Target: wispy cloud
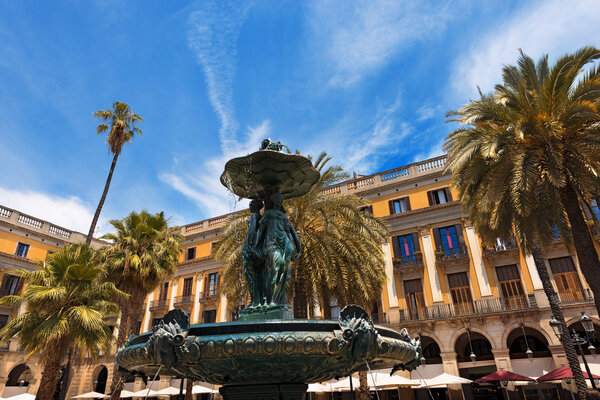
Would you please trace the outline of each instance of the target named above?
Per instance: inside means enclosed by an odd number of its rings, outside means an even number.
[[[236,144],[236,136],[239,125],[235,115],[232,86],[236,68],[237,41],[241,28],[252,2],[240,2],[228,0],[211,0],[201,3],[201,9],[192,12],[189,18],[188,43],[204,73],[208,90],[209,99],[221,122],[220,139],[223,149]]]
[[[458,57],[449,81],[457,97],[465,100],[467,96],[475,97],[477,85],[485,92],[492,90],[494,84],[501,80],[501,67],[506,64],[515,64],[518,56],[518,48],[522,48],[526,53],[536,59],[546,52],[553,59],[586,45],[599,45],[597,24],[600,17],[600,8],[596,0],[585,0],[570,2],[559,0],[548,1],[524,2],[525,6],[511,19],[503,23],[494,25],[486,35],[478,36],[472,41],[473,45]]]
[[[413,42],[431,37],[442,32],[453,13],[448,12],[447,6],[438,2],[416,2],[408,0],[351,0],[341,3],[337,1],[313,1],[309,7],[308,20],[315,38],[317,54],[324,59],[324,65],[319,64],[319,68],[326,67],[328,81],[331,86],[349,86],[381,68],[392,58],[408,48]]]
[[[33,216],[53,223],[66,228],[75,230],[87,234],[93,216],[94,208],[76,196],[57,196],[39,192],[31,191],[17,190],[0,187],[0,204],[20,211]],[[95,236],[100,235],[108,231],[107,219],[101,216]]]

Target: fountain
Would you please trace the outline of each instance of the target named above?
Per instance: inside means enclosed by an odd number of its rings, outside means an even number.
[[[287,286],[290,278],[289,265],[301,252],[300,241],[282,206],[282,200],[306,194],[320,177],[307,157],[282,152],[282,145],[265,139],[259,151],[228,161],[220,181],[238,196],[250,199],[250,217],[246,239],[242,252],[244,274],[251,299],[238,321],[190,325],[189,317],[184,311],[176,309],[169,311],[151,332],[131,336],[116,356],[116,365],[126,376],[152,376],[159,372],[222,385],[220,392],[225,399],[301,399],[309,384],[346,376],[357,371],[384,368],[411,370],[419,365],[421,348],[418,339],[411,340],[404,328],[400,332],[381,326],[375,326],[364,309],[355,305],[345,306],[337,320],[293,320],[287,300]]]

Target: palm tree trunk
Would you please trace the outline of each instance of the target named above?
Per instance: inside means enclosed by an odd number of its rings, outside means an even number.
[[[186,381],[186,387],[185,400],[192,400],[193,398],[192,390],[193,388],[193,380],[192,380],[188,378]]]
[[[119,155],[118,153],[114,155],[111,166],[105,185],[100,201],[96,210],[85,242],[89,245],[91,243],[96,226],[104,203],[108,192],[112,177],[116,164]]]
[[[121,302],[121,319],[119,325],[119,330],[115,347],[117,351],[123,347],[129,334],[131,323],[129,308],[127,300]],[[111,396],[111,400],[119,400],[124,383],[120,371],[116,368],[114,368],[110,390]]]
[[[39,388],[36,396],[36,400],[48,400],[53,399],[60,371],[60,366],[63,353],[59,351],[53,351],[51,354],[47,354],[48,358],[45,363]]]
[[[302,264],[303,257],[301,256],[296,263],[296,272],[294,282],[293,312],[294,319],[307,319],[308,317],[307,311],[308,307],[307,297],[305,285],[305,271],[303,271],[303,262]]]
[[[561,202],[567,214],[571,229],[575,249],[582,273],[585,277],[588,284],[593,293],[596,309],[600,314],[600,273],[600,261],[582,211],[577,193],[572,185],[569,181],[566,186],[561,189]]]
[[[536,242],[533,247],[532,254],[536,268],[542,282],[544,291],[548,299],[553,316],[561,323],[562,329],[561,341],[568,361],[573,374],[580,398],[585,400],[585,394],[587,390],[587,386],[581,370],[578,357],[570,336],[563,312],[559,304],[559,298],[552,285],[545,263],[539,243]]]
[[[359,379],[360,385],[357,391],[358,396],[357,397],[358,400],[369,400],[371,399],[366,371],[360,371],[359,374]]]

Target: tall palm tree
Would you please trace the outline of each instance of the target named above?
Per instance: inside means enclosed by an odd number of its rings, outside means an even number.
[[[120,348],[124,345],[127,337],[134,332],[136,321],[142,321],[144,310],[143,306],[147,295],[157,287],[164,278],[176,271],[176,266],[181,252],[180,243],[184,240],[177,227],[169,227],[163,211],[153,215],[145,211],[138,213],[134,211],[122,220],[111,220],[110,223],[117,233],[106,234],[102,238],[111,241],[111,245],[100,250],[101,259],[106,271],[106,279],[115,283],[116,287],[130,296],[126,300],[118,302],[121,311],[121,315],[116,347]],[[119,370],[115,369],[111,386],[112,399],[118,399],[123,385]]]
[[[573,371],[580,396],[584,397],[586,386],[557,295],[552,285],[544,260],[541,246],[550,242],[557,228],[568,241],[570,232],[569,222],[560,202],[556,201],[560,188],[545,175],[539,173],[545,158],[535,149],[536,143],[528,143],[528,137],[536,133],[524,134],[513,126],[505,105],[492,95],[481,95],[480,99],[469,103],[458,111],[449,113],[450,120],[459,122],[463,125],[446,138],[445,148],[448,152],[448,166],[453,172],[453,186],[458,191],[460,203],[485,243],[491,244],[498,238],[510,241],[515,236],[523,253],[532,255],[553,315],[563,324],[562,341],[569,364]]]
[[[108,192],[117,160],[122,150],[123,145],[130,142],[137,132],[141,137],[142,133],[139,127],[134,125],[138,122],[143,122],[142,118],[136,114],[130,109],[129,105],[123,102],[116,101],[113,105],[111,109],[105,111],[99,110],[94,113],[94,117],[105,121],[97,126],[97,135],[107,131],[110,125],[110,131],[107,137],[107,144],[113,156],[113,158],[109,172],[101,198],[96,210],[85,243],[90,244],[104,203]]]
[[[125,294],[116,289],[114,284],[101,281],[104,275],[103,268],[92,262],[94,251],[86,244],[81,245],[67,245],[63,251],[49,255],[45,262],[40,262],[40,269],[33,271],[20,270],[19,275],[28,282],[21,295],[7,296],[0,299],[0,304],[25,304],[27,311],[9,322],[0,332],[0,340],[7,341],[14,337],[18,339],[21,347],[31,355],[39,353],[43,369],[42,377],[36,399],[52,399],[54,394],[61,364],[69,346],[82,356],[87,356],[97,360],[100,350],[109,355],[112,345],[113,338],[112,327],[118,314],[118,307],[111,299],[124,298]]]
[[[302,252],[299,258],[292,263],[293,306],[295,318],[307,318],[319,303],[326,319],[330,317],[330,300],[335,299],[340,306],[355,303],[370,309],[374,301],[379,298],[385,279],[383,255],[381,246],[388,238],[387,228],[382,222],[360,209],[368,204],[355,195],[327,195],[322,191],[328,186],[349,177],[339,166],[327,166],[330,158],[323,152],[314,162],[315,167],[321,174],[319,180],[306,195],[287,200],[284,204],[289,220],[295,228],[301,240]],[[242,268],[241,251],[245,238],[249,216],[249,212],[236,213],[230,220],[216,250],[216,258],[223,261],[223,291],[228,295],[230,308],[242,304],[247,294]]]

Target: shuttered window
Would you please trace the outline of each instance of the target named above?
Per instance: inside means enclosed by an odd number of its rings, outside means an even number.
[[[193,278],[191,277],[187,278],[185,278],[183,284],[182,296],[191,296],[192,294],[192,290]]]
[[[209,274],[205,292],[207,297],[214,297],[218,294],[219,284],[219,273],[213,273]]]
[[[434,190],[427,192],[429,203],[429,205],[443,204],[452,201],[452,196],[450,191],[448,187]]]
[[[409,211],[411,210],[410,203],[410,201],[408,197],[403,197],[405,198],[396,199],[389,201],[389,204],[390,214],[397,214]]]
[[[420,279],[410,280],[404,281],[405,297],[407,305],[407,310],[411,319],[419,319],[423,317],[425,308],[424,296],[423,291],[422,284]]]
[[[459,315],[463,313],[470,312],[472,311],[472,299],[468,277],[466,272],[447,274],[452,299],[455,309]]]
[[[561,301],[567,301],[582,300],[584,296],[581,283],[571,256],[556,258],[547,260],[548,261],[555,280]]]
[[[0,289],[0,296],[14,295],[18,295],[22,288],[23,284],[23,279],[17,276],[9,274],[5,274],[2,281],[2,286]]]
[[[169,283],[170,282],[165,282],[161,288],[159,296],[159,300],[166,300],[168,295]]]
[[[186,258],[187,260],[191,260],[195,258],[196,254],[196,247],[192,247],[187,249]]]
[[[394,258],[398,258],[402,259],[402,262],[416,261],[415,252],[420,251],[419,241],[417,233],[411,233],[411,234],[396,236],[392,238]]]
[[[506,306],[512,309],[524,308],[527,304],[521,283],[521,279],[518,271],[517,264],[496,267],[497,276],[500,283],[503,300]]]

